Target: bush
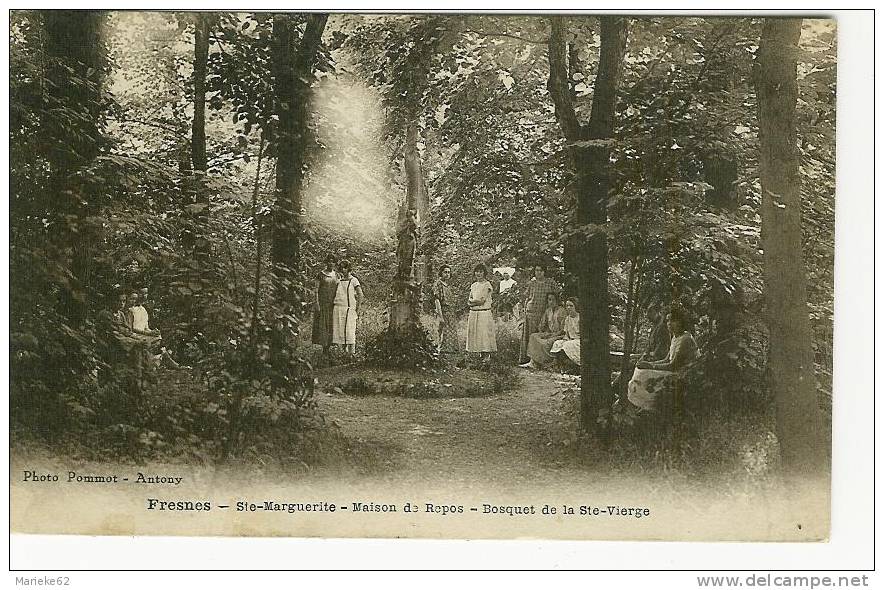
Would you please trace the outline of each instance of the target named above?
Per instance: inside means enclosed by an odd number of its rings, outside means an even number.
[[[386,329],[377,334],[371,341],[367,342],[365,350],[366,362],[384,368],[426,368],[438,365],[438,356],[435,344],[430,336],[428,330],[421,325],[409,325],[398,330]]]
[[[515,318],[506,321],[499,318],[495,321],[496,327],[496,335],[498,351],[496,357],[500,363],[507,363],[514,365],[518,363],[522,336],[522,331],[521,326]]]

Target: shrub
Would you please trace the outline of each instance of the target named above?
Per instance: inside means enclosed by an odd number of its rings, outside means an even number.
[[[431,338],[428,330],[421,325],[409,325],[397,330],[385,329],[376,335],[371,341],[367,342],[365,350],[366,362],[384,368],[425,368],[434,366],[439,362],[435,344]]]
[[[496,335],[498,351],[496,357],[502,363],[507,363],[514,365],[520,360],[519,355],[522,336],[522,330],[520,325],[515,318],[507,320],[497,318],[496,323]]]

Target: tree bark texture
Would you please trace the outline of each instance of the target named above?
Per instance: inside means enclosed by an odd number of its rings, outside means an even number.
[[[418,146],[419,128],[415,118],[406,126],[406,138],[404,150],[404,157],[406,180],[406,193],[399,217],[399,224],[397,254],[397,271],[393,284],[393,297],[390,320],[392,328],[399,329],[407,325],[416,324],[419,320],[420,294],[422,280],[420,246],[421,228],[425,222],[429,210],[427,194]]]
[[[46,115],[42,123],[47,136],[51,138],[47,156],[49,163],[55,207],[53,212],[61,217],[55,238],[60,249],[63,265],[69,268],[73,279],[59,294],[59,312],[74,326],[80,326],[86,319],[92,241],[97,239],[95,232],[86,222],[86,217],[96,208],[87,186],[74,173],[90,164],[101,151],[101,119],[104,107],[103,88],[107,62],[102,39],[103,13],[95,11],[52,10],[42,12],[47,78],[52,82],[45,87]]]
[[[798,95],[797,76],[797,48],[801,30],[801,19],[765,19],[759,51],[755,82],[758,101],[760,150],[759,161],[762,192],[762,235],[766,313],[770,336],[769,358],[771,387],[776,399],[777,428],[784,471],[788,474],[799,475],[825,472],[827,454],[817,396],[812,343],[813,336],[807,306],[805,265],[803,260],[799,166],[795,112]]]
[[[53,82],[45,88],[50,114],[45,123],[53,142],[49,155],[51,170],[56,177],[65,177],[78,168],[90,162],[98,155],[100,146],[100,119],[103,108],[102,93],[106,63],[102,39],[103,13],[95,11],[52,10],[42,12],[43,26],[46,34],[44,47],[47,59],[47,77]],[[76,116],[55,117],[51,114],[62,108]]]
[[[607,221],[607,206],[610,183],[608,168],[610,149],[603,140],[611,138],[614,132],[615,102],[626,47],[627,21],[623,17],[604,16],[599,18],[601,27],[601,46],[592,102],[592,108],[588,124],[581,123],[575,110],[568,74],[569,70],[566,40],[566,21],[561,17],[552,17],[549,44],[550,74],[547,87],[555,106],[555,114],[566,139],[573,144],[570,151],[577,184],[577,205],[573,223],[578,228],[598,227],[601,231],[580,233],[575,241],[571,268],[575,269],[580,307],[581,355],[581,424],[584,429],[589,430],[600,417],[610,412],[612,397],[609,346],[610,317],[608,289],[608,247],[604,226]]]
[[[209,16],[198,12],[195,16],[193,78],[194,100],[194,112],[192,125],[191,150],[192,169],[198,174],[205,175],[207,168],[206,138],[205,125],[206,85],[206,74],[209,44]],[[198,194],[198,198],[202,196]]]
[[[276,296],[281,308],[288,313],[300,310],[299,299],[295,290],[300,264],[300,243],[302,231],[302,187],[304,175],[306,144],[309,138],[308,126],[310,89],[315,64],[328,15],[315,13],[307,16],[306,28],[295,53],[293,49],[297,36],[296,25],[289,14],[274,14],[272,34],[272,71],[274,82],[275,113],[279,117],[275,131],[276,163],[276,177],[271,254],[277,280]]]
[[[193,117],[191,125],[191,132],[188,176],[185,179],[187,204],[193,204],[191,223],[182,237],[184,247],[189,249],[194,257],[201,261],[200,268],[205,268],[204,262],[208,259],[211,249],[211,243],[206,237],[205,223],[208,218],[209,200],[209,193],[206,186],[207,156],[205,123],[206,99],[206,76],[209,45],[210,15],[206,13],[194,13],[193,104]]]

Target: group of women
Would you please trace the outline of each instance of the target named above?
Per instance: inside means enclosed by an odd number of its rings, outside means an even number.
[[[522,357],[531,359],[525,366],[539,368],[552,362],[557,356],[574,364],[579,364],[580,355],[579,342],[579,318],[576,299],[571,298],[561,306],[557,292],[559,287],[551,280],[545,277],[545,268],[539,265],[533,268],[535,277],[526,285],[521,352]],[[474,274],[468,297],[469,313],[467,324],[466,352],[479,354],[486,357],[497,350],[495,325],[492,311],[494,288],[489,279],[487,267],[479,263],[474,269]],[[457,352],[456,302],[451,285],[451,266],[443,265],[433,289],[435,311],[439,322],[438,345],[440,353]]]
[[[312,342],[322,346],[324,353],[328,354],[331,345],[341,345],[350,354],[355,354],[357,320],[364,297],[363,291],[358,278],[353,275],[350,261],[343,260],[336,264],[335,256],[328,256],[324,266],[318,276],[313,318]]]
[[[533,268],[534,278],[525,285],[520,367],[541,370],[554,364],[580,366],[580,319],[577,299],[572,297],[561,303],[556,283],[545,276],[545,267],[538,265]],[[697,358],[697,346],[689,331],[688,315],[679,307],[673,306],[665,317],[655,308],[649,310],[648,318],[652,325],[647,348],[633,369],[627,388],[627,398],[634,407],[652,412],[661,392],[671,388],[673,375]],[[357,319],[364,295],[359,280],[353,275],[350,263],[345,260],[336,265],[334,257],[329,256],[318,278],[313,328],[313,343],[321,345],[326,353],[331,345],[343,345],[350,354],[355,352]],[[475,266],[468,297],[469,314],[467,324],[466,351],[487,358],[497,350],[495,322],[492,311],[494,289],[484,264]],[[434,309],[439,322],[437,342],[440,353],[457,352],[457,302],[451,284],[452,271],[450,266],[443,265],[433,286]]]
[[[558,361],[566,365],[580,365],[580,341],[578,303],[576,298],[569,298],[562,304],[556,283],[545,275],[546,268],[540,264],[533,267],[534,278],[526,284],[522,339],[520,349],[520,366],[524,368],[539,369],[544,368]]]
[[[698,347],[689,330],[690,326],[688,315],[681,306],[673,305],[665,315],[656,306],[649,309],[648,318],[652,326],[646,349],[629,373],[620,377],[629,380],[627,386],[627,400],[632,408],[642,411],[656,411],[660,399],[667,398],[666,392],[672,392],[678,373],[693,362],[698,357]],[[561,306],[555,283],[545,277],[545,268],[537,265],[534,269],[534,279],[528,283],[526,309],[524,321],[522,356],[528,360],[519,366],[535,370],[544,368],[561,359],[580,366],[580,348],[579,317],[576,298],[570,298]]]
[[[580,347],[579,314],[577,310],[577,299],[572,297],[566,300],[563,306],[560,302],[558,295],[550,292],[547,296],[547,304],[539,323],[538,331],[528,334],[526,353],[529,360],[519,366],[524,368],[541,369],[554,364],[559,360],[561,365],[580,365]]]

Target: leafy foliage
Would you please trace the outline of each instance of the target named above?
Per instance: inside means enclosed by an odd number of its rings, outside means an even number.
[[[71,436],[110,453],[139,457],[192,452],[210,461],[222,455],[245,457],[284,448],[291,453],[323,424],[315,406],[311,367],[303,358],[301,318],[282,318],[269,292],[274,280],[266,247],[272,236],[274,125],[270,53],[271,13],[213,14],[207,77],[208,208],[194,204],[188,160],[193,93],[193,14],[123,12],[89,16],[82,29],[83,53],[64,55],[64,37],[77,31],[38,12],[13,11],[10,24],[10,407],[14,428],[45,438]],[[691,310],[703,359],[696,382],[718,407],[755,409],[766,405],[766,333],[762,325],[757,109],[752,82],[760,23],[746,18],[653,17],[632,19],[611,161],[613,181],[607,224],[583,227],[572,224],[574,175],[546,87],[548,22],[534,16],[440,15],[334,15],[317,58],[305,171],[303,260],[295,293],[297,317],[312,300],[313,277],[327,252],[351,259],[373,307],[360,328],[366,362],[389,367],[432,367],[438,362],[427,331],[394,334],[380,330],[395,260],[391,229],[405,182],[399,162],[406,124],[417,123],[432,212],[423,229],[424,252],[432,252],[431,266],[452,265],[455,292],[465,294],[476,261],[519,266],[543,260],[568,293],[574,291],[564,246],[574,234],[608,234],[613,347],[641,345],[642,313],[649,304],[682,300]],[[806,19],[799,55],[799,124],[805,259],[820,392],[825,401],[831,397],[836,55],[833,23]],[[150,371],[138,397],[132,392],[130,368],[113,344],[112,319],[120,294],[147,287],[151,321],[173,358],[187,368]],[[585,117],[591,104],[599,41],[595,17],[573,17],[568,20],[569,84],[578,113]],[[512,322],[499,325],[500,359],[517,355],[519,329]],[[204,257],[192,257],[195,235],[207,240]]]
[[[410,368],[415,367],[430,367],[436,365],[438,358],[435,345],[428,331],[421,324],[410,324],[400,330],[388,329],[381,332],[366,345],[366,361],[380,367]]]

